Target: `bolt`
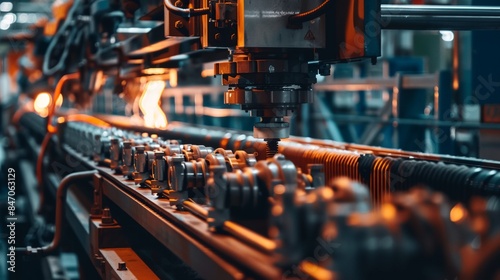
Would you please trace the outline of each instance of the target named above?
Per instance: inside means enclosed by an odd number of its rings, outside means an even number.
[[[124,140],[123,145],[125,149],[131,148],[131,142],[129,141],[125,141]]]
[[[274,73],[275,69],[276,68],[272,65],[270,65],[268,69],[269,71],[269,73]]]
[[[267,145],[266,150],[266,157],[268,158],[272,158],[277,152],[278,154],[278,142],[281,140],[277,138],[271,138],[269,139],[265,139]]]
[[[108,208],[104,208],[102,212],[101,223],[101,225],[110,225],[114,224],[113,218],[112,217],[110,213],[110,209]]]
[[[176,29],[182,29],[184,26],[183,22],[179,20],[177,20],[174,25]]]
[[[230,38],[232,40],[230,41],[235,41],[236,39],[236,34],[232,34]]]
[[[166,154],[162,151],[155,151],[154,155],[156,159],[160,159]]]
[[[124,262],[120,262],[119,261],[117,270],[122,271],[128,270],[126,266],[126,263]]]
[[[140,154],[144,153],[145,149],[145,147],[143,146],[136,146],[136,153],[142,153]]]
[[[221,36],[221,34],[220,33],[216,33],[215,36],[215,40],[220,40]]]

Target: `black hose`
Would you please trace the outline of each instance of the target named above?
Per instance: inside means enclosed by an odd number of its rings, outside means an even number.
[[[56,64],[52,67],[50,67],[50,63],[51,57],[55,47],[59,44],[60,39],[65,36],[66,30],[68,28],[74,23],[73,18],[75,14],[80,7],[81,0],[75,0],[71,8],[68,13],[68,17],[64,21],[64,22],[52,39],[50,41],[49,45],[45,54],[42,67],[44,75],[48,76],[52,76],[57,72],[64,69],[65,60],[68,54],[69,50],[68,49],[72,40],[68,39],[63,43],[65,43],[65,47]],[[74,38],[74,31],[73,29],[69,36],[69,37]]]
[[[180,16],[190,18],[188,17],[194,16],[198,16],[205,15],[210,13],[210,8],[199,8],[189,9],[177,7],[171,3],[171,0],[164,0],[164,4],[169,11],[174,14]]]
[[[291,28],[301,28],[301,24],[308,21],[312,20],[320,16],[325,13],[327,8],[331,1],[329,0],[325,0],[324,2],[317,7],[311,10],[307,11],[306,12],[293,15],[288,18],[288,27]]]

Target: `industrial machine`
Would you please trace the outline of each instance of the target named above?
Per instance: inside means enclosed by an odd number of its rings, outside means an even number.
[[[47,278],[116,279],[498,279],[500,275],[500,161],[411,151],[293,136],[294,126],[309,125],[301,119],[308,105],[315,102],[315,91],[328,84],[317,82],[331,75],[332,65],[363,63],[377,64],[382,52],[382,29],[500,29],[500,7],[382,5],[381,1],[355,0],[348,1],[156,0],[77,0],[55,2],[52,21],[30,38],[8,37],[15,41],[35,42],[39,59],[32,72],[25,69],[29,80],[38,69],[38,78],[21,89],[25,99],[6,105],[5,152],[2,168],[8,188],[6,192],[7,256],[6,277],[32,279],[42,274]],[[400,112],[398,95],[406,89],[421,89],[429,77],[397,76],[391,95],[382,110]],[[446,81],[457,82],[456,76],[441,75],[433,90],[434,104],[443,104]],[[194,124],[201,113],[213,116],[213,126]],[[435,106],[436,130],[445,113]],[[259,119],[242,120],[242,110]],[[187,114],[190,108],[195,117],[171,121]],[[224,117],[233,122],[230,129],[221,124]],[[217,109],[203,106],[204,102],[218,103]],[[223,92],[220,97],[203,92]],[[253,124],[253,134],[245,132]]]

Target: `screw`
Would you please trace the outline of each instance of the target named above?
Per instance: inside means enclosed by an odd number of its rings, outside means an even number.
[[[236,39],[236,34],[232,34],[230,38],[232,40],[230,41],[235,41]]]
[[[220,40],[221,37],[220,33],[216,33],[215,36],[215,40]]]
[[[267,145],[266,150],[266,157],[268,158],[272,158],[277,152],[278,154],[278,142],[281,140],[278,138],[273,138],[269,139],[265,139]]]
[[[184,26],[185,25],[181,22],[183,21],[177,20],[174,25],[175,28],[178,29],[182,29]]]
[[[119,261],[117,270],[122,271],[128,270],[126,266],[126,263],[124,262],[120,262]]]

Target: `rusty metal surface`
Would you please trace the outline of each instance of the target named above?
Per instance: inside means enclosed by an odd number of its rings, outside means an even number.
[[[159,279],[155,274],[140,258],[132,249],[128,248],[108,248],[99,250],[106,263],[106,267],[105,271],[104,279],[123,279],[121,280],[143,279],[154,280]],[[119,270],[119,264],[124,262],[127,270]]]
[[[190,213],[175,210],[167,200],[163,201],[152,194],[150,190],[138,188],[133,182],[126,182],[118,176],[107,174],[117,180],[121,180],[121,188],[106,178],[103,187],[104,194],[112,200],[163,244],[202,275],[212,279],[241,279],[246,273],[236,267],[240,267],[259,278],[272,279],[278,278],[281,272],[273,265],[274,261],[272,257],[258,251],[242,243],[234,237],[217,234],[210,232],[206,223]],[[256,259],[260,262],[248,262],[248,259]],[[210,248],[196,240],[201,239],[203,243],[208,244]]]
[[[202,275],[206,275],[208,279],[240,279],[247,275],[253,275],[258,278],[275,279],[280,277],[281,271],[274,266],[275,260],[270,256],[241,242],[233,237],[210,232],[206,223],[191,213],[178,211],[173,208],[167,200],[158,199],[150,190],[137,187],[133,181],[127,181],[120,175],[114,175],[109,168],[101,167],[90,161],[83,158],[68,146],[64,144],[64,150],[80,160],[87,168],[96,169],[103,177],[103,194],[109,198],[135,220],[158,240],[181,259]],[[248,259],[258,259],[260,262],[248,262]]]

